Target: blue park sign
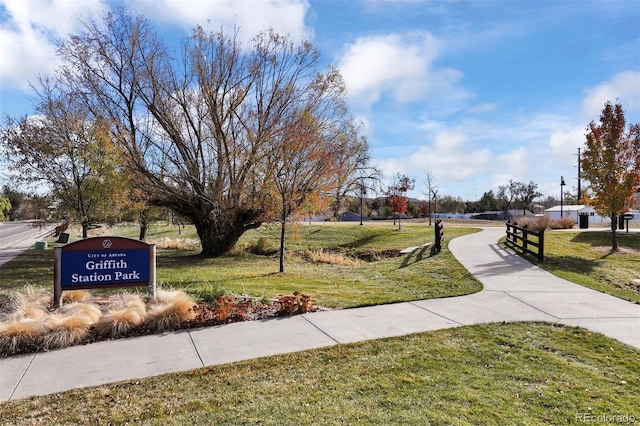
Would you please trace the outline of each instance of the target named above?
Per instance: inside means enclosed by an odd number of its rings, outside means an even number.
[[[96,237],[79,241],[54,249],[54,304],[57,308],[60,304],[61,293],[64,290],[138,286],[148,286],[151,298],[155,296],[155,246],[136,240],[120,237]]]

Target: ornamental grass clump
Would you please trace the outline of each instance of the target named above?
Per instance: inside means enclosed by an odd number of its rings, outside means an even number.
[[[43,322],[26,318],[22,319],[14,319],[0,324],[0,356],[6,356],[29,351],[37,351],[43,344],[42,340],[49,328]]]
[[[94,326],[95,333],[99,336],[115,337],[124,336],[133,329],[143,324],[147,317],[146,307],[145,304],[139,295],[131,294],[122,294],[111,297],[106,312]]]
[[[22,318],[35,320],[40,319],[47,314],[48,310],[52,303],[52,297],[49,291],[31,286],[27,286],[23,292],[12,292],[9,297],[7,309],[12,319],[18,319]]]
[[[195,313],[192,309],[196,304],[192,298],[182,291],[167,291],[159,290],[156,295],[156,299],[149,301],[147,308],[147,317],[146,325],[149,330],[155,332],[162,332],[176,329],[183,323],[193,319],[195,317]]]
[[[57,312],[50,315],[47,322],[48,330],[43,339],[43,349],[56,349],[63,348],[83,343],[87,340],[91,332],[92,327],[99,321],[102,316],[101,310],[94,304],[75,302],[63,305]]]

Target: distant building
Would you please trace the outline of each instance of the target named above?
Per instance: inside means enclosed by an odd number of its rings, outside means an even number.
[[[523,209],[516,209],[514,210],[507,210],[491,211],[487,211],[472,215],[470,219],[496,220],[514,220],[519,219],[525,217],[535,216],[531,211],[527,210],[523,213]]]
[[[346,211],[341,214],[340,215],[338,220],[342,222],[343,221],[360,221],[361,217],[359,213],[355,213],[350,211]],[[371,218],[363,215],[362,219],[363,221],[367,221],[371,220]]]
[[[593,207],[582,205],[566,205],[562,206],[556,206],[546,209],[544,214],[552,220],[558,220],[563,217],[569,217],[575,221],[575,223],[579,223],[579,216],[584,215],[589,216],[589,224],[597,223],[610,222],[610,218],[606,218],[599,215],[597,213]],[[562,211],[562,216],[561,215],[561,209]]]

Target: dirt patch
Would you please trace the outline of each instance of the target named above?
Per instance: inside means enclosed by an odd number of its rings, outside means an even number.
[[[592,250],[599,253],[608,254],[612,254],[635,255],[640,255],[640,251],[629,247],[619,246],[617,252],[612,252],[611,247],[609,246],[593,246]]]
[[[397,257],[401,255],[400,250],[395,249],[383,250],[375,250],[360,250],[353,255],[359,259],[368,262],[374,262],[392,258]]]

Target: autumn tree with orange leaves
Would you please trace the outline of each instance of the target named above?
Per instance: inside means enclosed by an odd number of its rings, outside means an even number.
[[[635,205],[635,193],[640,183],[640,124],[631,124],[627,130],[623,107],[619,104],[613,105],[607,101],[602,111],[599,125],[592,121],[587,129],[585,149],[582,155],[582,175],[590,184],[590,193],[586,195],[585,202],[593,207],[600,215],[611,218],[612,246],[612,251],[617,251],[616,225],[618,216],[625,213]]]
[[[404,175],[397,174],[394,179],[393,183],[388,188],[386,193],[389,206],[394,213],[394,218],[397,214],[398,220],[398,228],[400,231],[401,227],[400,215],[406,213],[408,206],[408,200],[406,195],[407,191],[414,189],[415,179],[412,179]]]

